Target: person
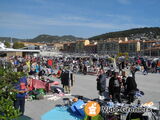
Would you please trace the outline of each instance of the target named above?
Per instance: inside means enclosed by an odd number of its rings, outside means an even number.
[[[87,67],[88,66],[84,65],[83,72],[84,75],[88,74],[87,73]]]
[[[135,64],[132,64],[131,68],[130,66],[130,71],[132,75],[132,76],[135,80],[135,76],[136,70]]]
[[[53,63],[53,60],[51,59],[50,58],[47,62],[48,66],[51,67],[52,67]]]
[[[111,75],[112,71],[109,69],[108,71],[107,69],[106,76],[108,79]]]
[[[106,76],[103,69],[100,69],[99,74],[97,80],[97,89],[99,92],[100,97],[99,95],[100,100],[101,99],[104,99],[104,93],[106,89]]]
[[[45,70],[43,69],[42,68],[38,74],[40,80],[42,77],[43,76],[45,75]]]
[[[113,76],[110,78],[109,83],[109,93],[110,97],[113,101],[114,102],[118,100],[119,103],[121,103],[120,90],[121,92],[121,84],[118,78],[118,72],[113,72]]]
[[[160,74],[160,60],[158,60],[156,66],[156,72],[157,74],[157,70]]]
[[[126,72],[124,71],[122,71],[122,82],[123,86],[125,86],[126,80]]]
[[[61,78],[60,76],[61,80],[61,84],[63,85],[64,91],[66,94],[70,94],[70,91],[71,93],[70,87],[73,86],[73,80],[74,82],[73,78],[74,80],[73,74],[74,73],[72,73],[65,67],[61,74]]]
[[[19,81],[15,86],[15,91],[17,92],[15,102],[14,100],[14,105],[15,109],[19,109],[21,113],[21,115],[24,115],[25,107],[25,98],[27,90],[28,82],[26,77],[22,77],[22,79],[21,77]]]
[[[119,73],[123,72],[122,71],[122,63],[120,61],[118,64]]]
[[[145,75],[148,74],[148,68],[145,60],[143,60],[142,63],[142,65],[144,68],[143,74]]]
[[[155,73],[156,71],[156,65],[155,61],[152,61],[151,65],[151,69],[152,73]]]
[[[62,69],[60,67],[56,75],[57,78],[60,78],[62,71]]]
[[[129,104],[134,101],[134,94],[137,89],[137,84],[135,80],[132,76],[133,75],[129,75],[126,80],[126,92],[129,96],[129,101],[128,102]]]
[[[27,74],[31,75],[34,75],[36,72],[34,68],[31,68],[30,72]]]
[[[17,72],[23,72],[23,64],[19,64],[17,68]]]

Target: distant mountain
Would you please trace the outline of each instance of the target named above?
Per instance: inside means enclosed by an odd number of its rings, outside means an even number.
[[[44,35],[40,35],[32,39],[24,39],[12,38],[12,40],[13,42],[22,41],[37,42],[49,43],[56,42],[61,42],[66,41],[70,42],[71,41],[75,41],[84,39],[85,38],[76,37],[71,35],[57,36],[48,35],[42,34]],[[7,41],[5,42],[10,42],[11,41],[11,37],[0,37],[0,41],[2,42]]]
[[[127,30],[115,32],[111,32],[96,36],[89,38],[89,40],[103,40],[109,38],[114,38],[123,37],[127,37],[134,40],[135,39],[144,39],[149,40],[153,39],[151,40],[158,38],[160,38],[160,27],[153,27],[147,28],[148,27],[144,28],[138,28]]]
[[[41,42],[48,43],[57,42],[61,42],[65,41],[70,42],[84,39],[85,38],[81,38],[70,35],[59,36],[55,36],[47,35],[43,34],[45,35],[40,35],[36,37],[29,41],[36,42]]]
[[[127,30],[115,32],[111,32],[96,36],[89,38],[89,40],[104,40],[108,38],[112,38],[127,37],[130,39],[135,40],[133,39],[138,39],[153,40],[158,38],[159,40],[160,38],[160,27],[153,27],[147,28],[147,27],[145,28],[138,28]],[[64,42],[64,41],[69,42],[85,39],[83,38],[77,37],[70,35],[59,36],[55,36],[43,34],[41,35],[40,35],[32,39],[24,39],[12,38],[13,43],[14,42],[18,41],[22,41],[39,42],[45,43],[60,42]],[[0,37],[0,40],[1,42],[6,41],[10,42],[11,41],[11,37]]]
[[[10,42],[12,38],[13,43],[14,42],[21,41],[26,41],[26,39],[21,39],[8,37],[0,37],[0,42],[5,42],[3,41],[8,42]]]

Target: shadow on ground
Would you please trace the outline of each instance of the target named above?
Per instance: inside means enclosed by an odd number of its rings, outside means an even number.
[[[24,115],[19,117],[15,120],[33,120],[33,119],[27,116]]]

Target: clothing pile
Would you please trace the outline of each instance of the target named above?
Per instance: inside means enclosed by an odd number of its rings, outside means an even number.
[[[35,100],[36,99],[37,100],[44,99],[44,95],[46,95],[46,93],[45,89],[41,88],[34,90],[28,92],[28,95],[26,96],[27,100]]]

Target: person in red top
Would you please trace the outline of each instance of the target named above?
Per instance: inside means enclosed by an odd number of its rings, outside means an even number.
[[[50,59],[48,61],[48,66],[52,67],[51,66],[53,65],[53,61],[54,60]]]
[[[158,60],[157,63],[157,72],[158,70],[160,74],[160,60]]]
[[[139,58],[137,61],[138,65],[140,65],[141,64],[141,60]]]
[[[61,68],[60,68],[57,73],[57,78],[60,78],[62,72]]]

